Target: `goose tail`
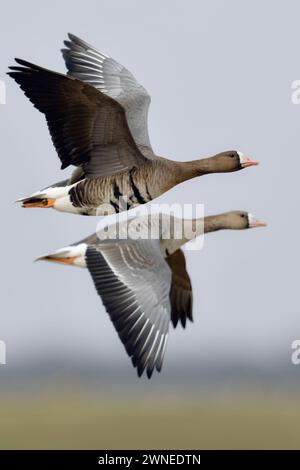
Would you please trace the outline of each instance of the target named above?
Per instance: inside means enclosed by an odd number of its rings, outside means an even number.
[[[87,243],[81,243],[77,245],[72,245],[55,251],[49,254],[42,255],[35,259],[35,261],[42,261],[40,260],[70,265],[73,265],[81,267],[86,267],[85,255],[87,248]]]
[[[56,200],[67,196],[71,186],[62,184],[66,182],[62,182],[55,185],[42,189],[29,196],[19,198],[16,202],[18,203],[22,203],[22,207],[27,208],[50,208],[55,206]]]

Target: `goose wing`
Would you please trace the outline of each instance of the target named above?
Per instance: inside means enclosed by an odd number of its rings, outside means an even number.
[[[127,352],[140,377],[145,369],[150,379],[155,367],[159,372],[162,366],[168,335],[170,319],[170,305],[169,294],[171,283],[171,272],[160,251],[158,240],[154,241],[148,240],[125,240],[116,242],[109,241],[103,242],[96,246],[89,246],[86,253],[87,266],[92,277],[96,288]]]
[[[110,57],[100,52],[92,46],[74,35],[69,34],[69,40],[64,42],[66,48],[62,49],[62,53],[69,73],[67,74],[93,86],[105,94],[113,98],[124,107],[126,114],[128,124],[135,142],[139,145],[151,148],[148,132],[148,111],[151,99],[150,96],[143,86],[139,84],[133,75],[127,69]]]
[[[166,260],[172,272],[172,279],[170,292],[171,310],[171,319],[174,327],[176,327],[179,320],[185,329],[187,319],[193,321],[192,311],[193,297],[191,281],[188,273],[186,269],[186,262],[184,252],[180,249],[179,249],[167,257]]]
[[[148,160],[139,150],[128,127],[124,109],[119,103],[92,86],[77,79],[60,74],[43,68],[20,59],[15,59],[19,66],[13,66],[8,74],[18,83],[25,94],[39,111],[45,114],[49,130],[55,147],[62,164],[61,168],[63,169],[70,165],[81,166],[86,177],[102,176],[115,174],[143,164]]]

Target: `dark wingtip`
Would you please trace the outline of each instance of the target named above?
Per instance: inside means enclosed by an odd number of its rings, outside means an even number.
[[[43,69],[39,66],[23,59],[18,58],[14,58],[15,62],[20,65],[24,67],[28,68],[32,70],[41,70]]]
[[[147,373],[146,371],[148,379],[151,379],[153,372],[153,367],[152,369],[148,370],[150,369],[147,369]]]
[[[64,42],[64,44],[68,49],[66,50],[69,50],[72,46],[72,42],[68,40],[64,40],[63,44]]]
[[[70,48],[72,49],[74,45],[84,49],[94,49],[93,46],[92,46],[85,41],[79,37],[71,33],[68,33],[68,37],[71,41]]]
[[[9,71],[13,71],[13,72],[17,71],[21,71],[22,69],[22,68],[16,65],[12,65],[8,67]],[[20,62],[22,62],[22,59],[14,58],[14,59],[17,64],[24,65]],[[8,75],[12,74],[10,73],[12,72],[7,72]]]
[[[67,33],[68,38],[73,42],[78,43],[76,42],[81,41],[80,38],[72,33],[68,32],[70,33]]]
[[[16,81],[18,81],[18,77],[20,74],[16,71],[10,71],[12,72],[7,72],[8,77],[9,76]]]
[[[30,63],[22,59],[18,58],[14,58],[14,59],[18,64],[27,66],[28,64],[32,65]]]
[[[188,312],[187,317],[190,321],[191,322],[193,323],[194,321],[192,309],[191,308]]]
[[[177,326],[178,322],[178,318],[174,316],[175,317],[171,318],[172,326],[173,324],[174,330]]]

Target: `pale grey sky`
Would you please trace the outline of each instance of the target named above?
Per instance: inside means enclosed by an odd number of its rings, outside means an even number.
[[[66,71],[59,51],[68,32],[73,32],[126,66],[148,90],[152,97],[149,120],[150,135],[154,150],[159,154],[178,160],[188,160],[230,149],[238,149],[260,161],[260,166],[232,174],[206,176],[181,185],[159,199],[165,202],[204,202],[207,215],[242,208],[269,222],[269,228],[237,232],[221,232],[207,236],[202,252],[187,252],[187,262],[194,289],[194,324],[172,332],[166,355],[165,374],[169,363],[184,368],[191,357],[196,362],[234,360],[272,365],[276,359],[290,364],[291,342],[300,336],[299,279],[299,234],[300,106],[291,103],[291,82],[300,78],[299,31],[300,4],[296,1],[218,1],[136,0],[86,1],[6,2],[0,32],[2,46],[0,76],[7,84],[7,105],[0,105],[2,175],[1,296],[0,339],[6,341],[10,366],[30,362],[33,357],[68,355],[73,362],[79,356],[101,362],[116,361],[134,375],[131,365],[95,291],[87,271],[43,263],[32,263],[36,256],[79,240],[94,230],[98,219],[58,213],[51,210],[23,210],[13,201],[63,177],[43,116],[28,101],[15,83],[4,75],[16,56],[61,72]]]

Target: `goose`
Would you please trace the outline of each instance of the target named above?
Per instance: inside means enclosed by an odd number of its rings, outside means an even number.
[[[223,152],[211,157],[185,162],[175,161],[156,155],[152,149],[148,133],[147,118],[150,101],[150,96],[127,69],[112,59],[73,35],[69,35],[69,41],[65,41],[66,48],[63,53],[69,75],[57,73],[21,59],[15,59],[18,65],[10,67],[8,73],[19,85],[29,99],[38,110],[45,115],[52,140],[61,162],[61,170],[71,165],[76,167],[71,176],[67,179],[36,192],[28,197],[23,197],[18,200],[26,208],[53,208],[59,211],[85,215],[104,215],[121,212],[151,201],[180,183],[205,174],[233,172],[259,163],[237,150]]]
[[[43,260],[87,268],[92,278],[97,291],[139,376],[146,370],[149,379],[154,370],[161,371],[168,335],[170,320],[175,328],[179,322],[185,327],[187,320],[193,321],[192,308],[192,285],[186,268],[185,255],[181,248],[187,241],[200,235],[224,229],[244,229],[265,226],[264,222],[256,219],[249,213],[241,211],[234,211],[217,215],[208,216],[203,219],[181,219],[164,215],[154,214],[133,218],[110,226],[108,231],[103,229],[79,242],[46,255],[41,256],[36,260]],[[182,235],[175,238],[176,229],[183,226],[188,221],[192,230],[188,238],[184,230]],[[143,236],[150,228],[160,227],[155,237],[151,238]],[[134,231],[127,230],[133,224]],[[117,233],[119,238],[113,237]],[[136,238],[136,233],[141,235]]]

